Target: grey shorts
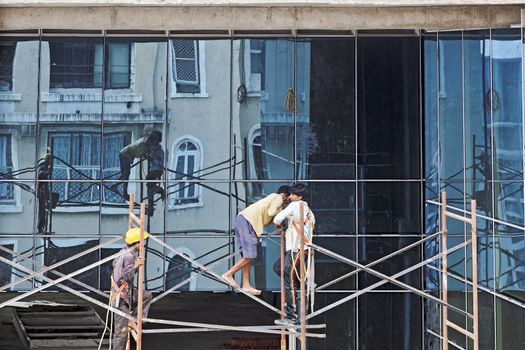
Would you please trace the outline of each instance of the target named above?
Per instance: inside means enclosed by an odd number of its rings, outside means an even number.
[[[241,250],[241,254],[243,258],[253,259],[257,257],[257,251],[258,239],[256,234],[251,224],[241,215],[237,215],[234,225],[236,243]]]

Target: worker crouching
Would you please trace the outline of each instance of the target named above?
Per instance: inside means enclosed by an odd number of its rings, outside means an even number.
[[[123,250],[123,254],[116,258],[113,262],[112,287],[112,295],[113,305],[121,311],[134,317],[137,317],[138,290],[134,286],[134,277],[139,268],[144,265],[144,259],[139,257],[140,239],[140,228],[132,228],[127,231],[125,238],[126,246]],[[113,336],[113,350],[125,350],[128,339],[128,319],[117,314],[115,316]],[[147,317],[152,298],[151,292],[143,291],[143,317]],[[144,231],[144,240],[150,236]]]

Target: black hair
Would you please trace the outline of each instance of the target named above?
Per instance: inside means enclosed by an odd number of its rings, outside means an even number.
[[[159,144],[162,140],[162,132],[158,130],[155,129],[151,131],[148,137],[148,139],[154,139],[158,141]]]
[[[294,183],[290,188],[290,194],[294,194],[298,196],[302,197],[303,200],[307,200],[306,199],[309,193],[307,184],[301,183]]]
[[[276,192],[277,194],[281,194],[283,193],[289,195],[290,193],[290,186],[286,185],[281,185],[283,186],[280,186]]]

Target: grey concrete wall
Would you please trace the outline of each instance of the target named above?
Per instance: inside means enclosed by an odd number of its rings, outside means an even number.
[[[438,6],[376,7],[277,7],[213,6],[201,7],[163,6],[61,7],[5,7],[0,10],[0,30],[6,30],[47,28],[60,29],[151,29],[163,30],[230,29],[327,29],[336,30],[359,29],[388,29],[403,28],[426,29],[448,29],[497,27],[502,28],[521,23],[520,10],[525,6],[513,5],[485,6]]]

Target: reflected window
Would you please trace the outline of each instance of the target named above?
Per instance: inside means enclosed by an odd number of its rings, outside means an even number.
[[[200,85],[199,62],[199,48],[198,41],[192,40],[172,40],[172,75],[176,85],[176,91],[179,93],[201,93]]]
[[[174,156],[172,163],[172,169],[175,169],[173,179],[179,181],[176,185],[173,195],[173,204],[177,206],[180,205],[200,203],[200,188],[193,183],[181,182],[184,180],[191,179],[195,179],[198,174],[198,170],[202,161],[202,157],[200,143],[197,139],[184,138],[180,141],[176,142]]]
[[[0,262],[0,285],[6,285],[14,280],[14,275],[12,274],[13,270],[11,266],[5,263]],[[16,241],[5,241],[0,243],[0,245],[12,251],[16,251]],[[4,251],[0,251],[0,257],[13,261],[13,256],[9,253]]]
[[[265,56],[266,40],[253,39],[249,40],[250,50],[250,82],[249,87],[250,91],[265,91]]]
[[[0,91],[12,91],[13,71],[13,63],[15,50],[16,46],[16,42],[0,42]]]
[[[12,137],[8,134],[0,134],[0,174],[2,178],[13,178],[12,173],[13,169],[12,154],[12,147],[11,143]],[[5,183],[0,183],[0,204],[6,204],[10,205],[14,204],[15,200],[14,191],[14,187],[13,183],[7,183],[3,182]]]
[[[130,53],[131,51],[129,43],[108,43],[105,55],[102,43],[87,41],[53,41],[49,42],[50,58],[50,88],[100,88],[102,85],[102,67],[105,67],[105,88],[110,89],[129,88],[130,80]]]
[[[54,132],[49,134],[49,144],[55,158],[52,174],[52,179],[81,181],[88,180],[100,179],[100,134],[95,132]],[[62,201],[87,203],[88,202],[99,202],[100,196],[97,183],[89,182],[59,182],[53,184],[53,191],[58,192]],[[104,135],[105,146],[104,159],[104,178],[118,178],[119,172],[119,151],[124,145],[129,143],[130,137],[129,133],[109,133]],[[122,198],[110,191],[105,191],[102,201],[107,202],[123,202]]]
[[[250,179],[254,179],[261,180],[268,179],[268,172],[265,166],[263,150],[262,143],[261,131],[260,127],[256,127],[255,129],[250,132],[250,143],[249,147],[250,157]],[[263,183],[252,183],[251,186],[252,186],[251,197],[256,198],[263,196]]]

